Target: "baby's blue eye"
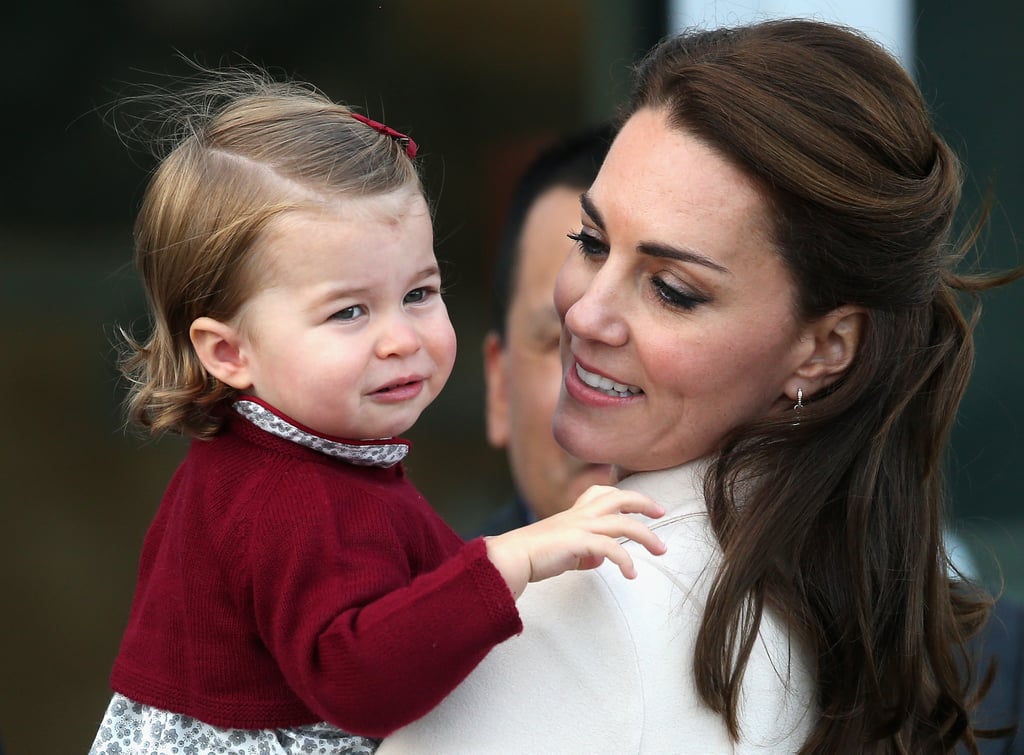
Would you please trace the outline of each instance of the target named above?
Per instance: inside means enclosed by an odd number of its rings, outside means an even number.
[[[404,298],[404,303],[419,303],[425,300],[429,294],[427,288],[420,288],[414,289],[406,294]]]
[[[344,308],[332,315],[332,319],[345,321],[355,319],[364,314],[364,310],[362,306],[356,305]]]

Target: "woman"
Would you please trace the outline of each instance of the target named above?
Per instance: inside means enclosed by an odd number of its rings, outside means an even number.
[[[638,581],[620,585],[602,570],[549,581],[521,603],[524,633],[500,646],[436,712],[386,740],[380,752],[672,752],[924,753],[976,747],[969,712],[982,686],[966,672],[964,643],[983,623],[992,601],[962,580],[949,580],[941,533],[944,513],[940,457],[969,374],[972,352],[970,325],[957,306],[957,291],[977,291],[1021,275],[970,279],[951,269],[965,251],[950,240],[962,180],[956,157],[933,129],[916,85],[886,52],[853,31],[801,19],[689,34],[662,42],[642,63],[626,120],[583,204],[578,253],[566,260],[556,287],[565,380],[553,427],[560,444],[577,457],[615,465],[623,486],[650,494],[669,511],[654,527],[669,549],[660,560],[635,550]]]

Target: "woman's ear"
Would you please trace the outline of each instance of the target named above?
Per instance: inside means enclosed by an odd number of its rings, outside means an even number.
[[[209,317],[199,317],[190,326],[189,334],[194,350],[207,372],[222,382],[238,390],[248,390],[252,385],[247,362],[241,348],[241,335],[235,327]]]
[[[787,382],[785,388],[786,394],[796,402],[799,388],[805,397],[809,397],[831,384],[841,376],[853,362],[860,344],[867,311],[863,307],[843,306],[834,310],[810,325],[808,337],[813,338],[813,349],[809,357],[797,369]]]

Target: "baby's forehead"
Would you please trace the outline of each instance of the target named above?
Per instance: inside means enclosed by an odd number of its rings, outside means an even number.
[[[404,250],[403,256],[416,261],[425,255],[433,259],[432,222],[429,207],[421,192],[414,187],[391,192],[357,196],[324,197],[308,198],[283,205],[252,241],[250,257],[254,271],[262,275],[280,273],[306,259],[329,259],[339,252],[358,256],[362,249],[372,249],[396,243]],[[365,264],[373,266],[372,260],[364,260]]]
[[[414,184],[391,192],[368,194],[311,194],[300,198],[293,208],[281,214],[274,222],[278,229],[285,229],[290,225],[305,225],[311,222],[365,222],[377,224],[396,224],[410,217],[430,216],[429,206],[420,188]]]

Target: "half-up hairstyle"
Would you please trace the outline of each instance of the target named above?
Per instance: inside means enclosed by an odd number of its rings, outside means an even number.
[[[162,138],[168,146],[148,185],[135,226],[135,260],[144,285],[152,319],[150,337],[140,342],[122,330],[125,345],[120,368],[130,384],[126,404],[128,418],[156,435],[167,431],[198,437],[215,435],[223,421],[224,409],[237,392],[207,373],[192,348],[188,329],[202,315],[225,321],[235,316],[252,290],[260,266],[251,251],[270,221],[289,211],[322,207],[341,198],[380,195],[411,186],[421,191],[419,179],[405,143],[355,118],[351,110],[301,83],[276,81],[260,69],[205,71],[201,82],[172,97]]]
[[[844,376],[827,389],[807,398],[797,426],[791,417],[770,417],[730,434],[705,483],[709,513],[725,557],[709,599],[697,646],[694,673],[703,700],[724,716],[735,738],[741,680],[765,607],[780,612],[816,659],[818,719],[804,753],[944,753],[960,743],[977,752],[968,712],[985,686],[972,677],[964,643],[986,619],[992,599],[963,579],[950,580],[943,540],[944,506],[943,451],[972,366],[974,313],[962,315],[961,292],[973,293],[1020,276],[971,277],[954,271],[974,237],[957,244],[951,231],[963,181],[958,160],[933,127],[918,87],[889,53],[854,30],[807,20],[782,20],[676,36],[658,45],[640,65],[629,113],[648,108],[665,114],[671,126],[698,138],[756,181],[769,204],[775,246],[795,284],[798,315],[810,322],[846,304],[866,309],[858,354]]]

